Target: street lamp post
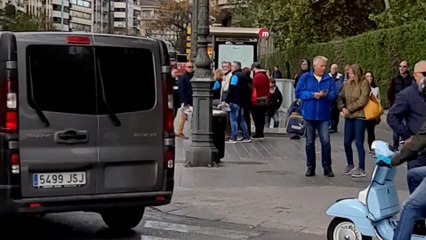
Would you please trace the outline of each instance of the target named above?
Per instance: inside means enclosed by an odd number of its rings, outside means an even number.
[[[64,31],[63,26],[64,28],[64,0],[61,0],[61,31]]]
[[[198,13],[198,26],[197,30],[198,38],[197,44],[198,48],[194,66],[196,66],[194,76],[191,82],[193,90],[193,99],[194,107],[192,124],[191,141],[189,147],[186,148],[186,166],[199,167],[208,166],[219,159],[218,151],[213,143],[212,122],[212,96],[211,83],[213,82],[211,70],[210,69],[211,61],[207,53],[208,38],[209,32],[209,0],[199,0]]]
[[[198,10],[199,0],[192,0],[191,27],[191,54],[190,58],[192,62],[194,62],[197,56],[197,37],[198,39],[197,32],[197,27],[198,14]]]

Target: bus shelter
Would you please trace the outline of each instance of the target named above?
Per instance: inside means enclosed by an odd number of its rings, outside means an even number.
[[[225,27],[210,27],[210,35],[212,43],[213,50],[212,59],[213,57],[214,68],[221,65],[219,64],[223,61],[238,61],[242,63],[242,67],[250,67],[253,62],[258,61],[259,43],[259,34],[260,28],[247,28]]]

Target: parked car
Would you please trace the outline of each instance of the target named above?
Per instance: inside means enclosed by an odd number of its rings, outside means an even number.
[[[170,203],[173,194],[174,176],[174,146],[172,86],[167,48],[163,41],[124,36],[62,32],[48,32],[26,33],[0,32],[0,210],[0,214],[34,213],[39,214],[80,210],[97,212],[101,214],[106,224],[112,228],[127,229],[134,227],[140,222],[146,206],[162,205]]]

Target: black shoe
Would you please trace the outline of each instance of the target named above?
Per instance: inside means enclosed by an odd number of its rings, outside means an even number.
[[[336,129],[330,129],[329,132],[331,134],[336,133],[339,131]]]
[[[334,173],[333,173],[331,168],[325,168],[324,171],[324,176],[329,177],[334,177],[335,176]]]
[[[425,235],[426,234],[426,230],[425,221],[423,220],[417,220],[415,223],[414,229],[413,230],[413,234],[421,235]]]
[[[300,138],[300,136],[296,135],[294,135],[290,137],[290,139],[295,140],[301,139]]]
[[[315,176],[315,168],[311,167],[308,167],[307,171],[305,175],[306,177],[310,177]]]

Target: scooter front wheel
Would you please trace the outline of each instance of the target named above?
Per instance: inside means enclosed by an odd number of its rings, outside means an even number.
[[[327,240],[372,240],[372,238],[371,237],[363,236],[352,221],[342,218],[334,218],[329,225],[327,232]]]

